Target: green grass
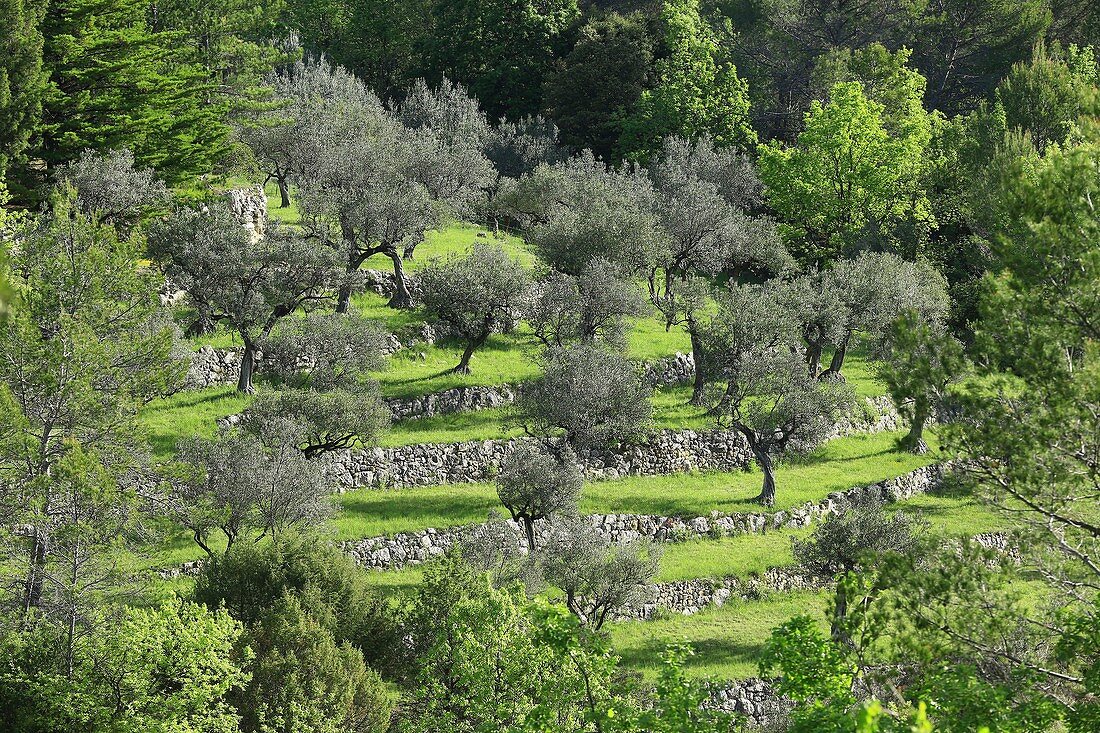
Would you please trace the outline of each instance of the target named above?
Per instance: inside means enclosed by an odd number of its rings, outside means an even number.
[[[654,678],[658,670],[660,654],[670,644],[688,643],[696,653],[685,662],[685,671],[692,676],[728,680],[752,677],[758,674],[757,663],[763,644],[770,636],[772,629],[796,615],[805,614],[817,619],[824,626],[827,593],[802,591],[754,601],[732,600],[720,608],[712,608],[692,616],[676,616],[648,621],[629,621],[612,623],[609,627],[613,649],[620,655],[625,666],[642,673],[648,679]]]
[[[774,531],[762,534],[741,535],[713,540],[701,540],[665,545],[657,581],[665,582],[702,578],[744,577],[761,574],[770,568],[794,565],[794,559],[791,547],[791,537],[805,537],[811,531],[807,529]]]
[[[582,492],[579,508],[582,514],[605,513],[638,513],[688,517],[708,515],[713,509],[725,512],[758,512],[764,509],[749,500],[759,492],[761,477],[757,470],[732,473],[709,473],[635,477],[588,484]],[[501,509],[492,484],[466,484],[386,490],[358,490],[341,495],[342,511],[335,524],[342,540],[484,521],[490,509]],[[898,434],[865,435],[836,439],[810,457],[777,468],[777,509],[788,508],[825,497],[828,493],[897,476],[937,460],[934,452],[922,457],[896,451],[893,447]]]
[[[155,457],[163,459],[171,456],[174,452],[176,444],[182,437],[193,436],[211,437],[217,432],[216,419],[242,412],[251,401],[251,397],[237,393],[235,386],[220,386],[199,390],[182,392],[172,396],[154,401],[145,407],[140,416],[141,423],[147,432]]]
[[[717,510],[724,513],[761,511],[761,507],[749,501],[760,491],[761,475],[755,468],[749,471],[730,473],[681,474],[665,476],[628,477],[621,480],[591,484],[586,489],[581,502],[581,512],[636,513],[666,515],[699,516]],[[829,493],[898,476],[939,460],[934,449],[924,456],[896,451],[895,442],[902,433],[880,433],[842,438],[831,441],[809,457],[788,461],[776,470],[777,494],[776,509],[785,509],[825,497]]]

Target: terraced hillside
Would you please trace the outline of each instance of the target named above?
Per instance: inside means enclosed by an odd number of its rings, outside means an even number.
[[[735,436],[719,433],[704,409],[690,405],[683,374],[662,378],[655,393],[653,436],[643,444],[584,458],[590,474],[579,501],[580,513],[615,539],[646,536],[660,540],[665,549],[650,603],[609,626],[615,648],[629,665],[648,675],[655,671],[660,651],[672,642],[689,642],[696,652],[689,662],[690,673],[727,681],[755,676],[755,659],[773,627],[800,613],[824,620],[829,579],[809,577],[795,565],[790,539],[807,536],[811,524],[832,511],[843,511],[852,490],[864,486],[893,503],[890,511],[905,511],[928,519],[930,531],[947,538],[998,532],[1002,520],[967,497],[940,493],[934,466],[941,460],[934,435],[927,455],[900,452],[895,445],[904,430],[870,364],[858,353],[851,357],[845,374],[862,402],[856,413],[823,448],[809,456],[784,463],[777,469],[778,502],[766,512],[753,502],[762,478]],[[386,457],[389,474],[361,471],[346,481],[333,525],[334,538],[371,569],[371,581],[397,603],[417,585],[425,566],[501,506],[490,477],[500,458],[523,433],[510,414],[510,397],[538,373],[538,344],[525,325],[494,337],[474,356],[470,375],[452,373],[461,348],[444,340],[435,344],[418,337],[426,325],[423,312],[390,310],[381,294],[366,292],[354,297],[355,307],[399,336],[402,344],[376,376],[392,405],[418,399],[441,414],[396,419],[378,447],[360,455]],[[188,390],[148,405],[142,417],[160,459],[170,457],[177,439],[191,435],[214,435],[220,421],[246,410],[251,399],[227,384]],[[477,242],[494,241],[529,268],[535,259],[516,238],[457,223],[428,237],[407,267],[413,273],[431,259],[465,253]],[[628,357],[642,364],[672,363],[691,347],[685,332],[665,329],[654,317],[635,318],[629,334]],[[203,555],[185,535],[167,537],[154,556],[168,588],[184,588],[189,580],[174,570]],[[231,349],[237,345],[229,334],[220,332],[192,341],[193,349]],[[293,222],[294,212],[277,209],[271,200],[272,214]],[[433,474],[472,478],[470,481],[435,481]],[[475,395],[475,402],[455,402],[455,395]],[[385,268],[385,262],[367,261],[365,268]]]

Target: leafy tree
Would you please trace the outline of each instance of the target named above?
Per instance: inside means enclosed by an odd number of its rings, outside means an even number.
[[[349,555],[324,539],[309,535],[280,537],[278,542],[237,544],[229,551],[206,560],[195,580],[192,599],[213,609],[223,607],[236,619],[251,629],[284,597],[294,597],[307,615],[319,624],[341,644],[348,642],[361,651],[369,664],[376,669],[389,670],[402,663],[397,624],[391,608],[370,584],[369,579]]]
[[[598,630],[619,612],[636,605],[645,599],[648,585],[658,572],[661,554],[660,547],[647,540],[637,540],[624,544],[613,544],[582,518],[567,518],[555,524],[549,540],[540,552],[538,561],[548,583],[564,592],[566,606],[581,622]]]
[[[503,463],[496,481],[498,498],[508,510],[514,522],[522,522],[526,535],[529,551],[535,552],[534,523],[539,520],[575,515],[578,498],[583,485],[583,471],[570,450],[552,451],[538,443],[520,443],[516,449]]]
[[[552,271],[539,278],[529,292],[524,309],[527,320],[539,340],[548,347],[564,347],[572,343],[604,343],[615,349],[625,349],[628,326],[627,318],[644,315],[645,304],[636,286],[622,275],[613,264],[601,258],[590,260],[579,276],[575,277]]]
[[[255,655],[249,667],[251,678],[234,701],[241,715],[241,731],[260,733],[325,733],[347,730],[381,733],[389,728],[392,705],[390,696],[379,676],[365,665],[362,654],[347,643],[338,645],[328,630],[308,615],[294,596],[285,596],[277,601],[242,638]]]
[[[468,257],[434,264],[422,270],[419,277],[424,308],[432,318],[445,324],[451,332],[466,342],[459,364],[452,371],[465,374],[470,372],[469,364],[474,351],[483,345],[494,332],[515,317],[529,286],[529,279],[523,267],[508,256],[502,248],[476,244]]]
[[[663,149],[651,172],[656,192],[655,205],[665,244],[651,264],[647,280],[650,301],[659,312],[667,330],[676,325],[682,326],[691,337],[692,351],[697,357],[700,347],[700,317],[709,300],[710,282],[727,270],[737,274],[747,270],[764,270],[777,272],[786,268],[789,257],[779,241],[770,220],[749,218],[746,211],[760,203],[760,185],[750,161],[733,150],[715,150],[707,138],[694,142],[671,136],[665,140]],[[698,405],[704,396],[702,371],[696,370],[692,402]]]
[[[528,431],[541,436],[549,436],[560,432],[569,444],[580,449],[600,447],[637,437],[645,431],[651,415],[650,395],[653,389],[645,384],[637,367],[620,354],[597,347],[583,344],[564,349],[551,349],[546,357],[544,374],[523,391],[517,404],[520,419]]]
[[[197,309],[216,322],[224,322],[240,336],[243,343],[238,391],[254,393],[253,375],[258,347],[271,333],[280,320],[302,309],[312,309],[331,299],[330,293],[342,283],[336,252],[279,227],[270,227],[263,238],[253,238],[224,206],[215,206],[206,211],[180,209],[150,229],[149,253],[161,262],[168,277],[184,291]]]
[[[504,181],[496,200],[499,210],[520,221],[526,238],[532,243],[540,256],[554,269],[569,275],[578,275],[591,260],[600,257],[610,261],[625,273],[643,273],[660,238],[656,219],[652,212],[652,186],[641,171],[632,167],[610,168],[587,152],[559,164],[540,166],[518,181]]]
[[[727,426],[742,434],[764,475],[763,488],[754,500],[770,507],[775,501],[774,459],[789,452],[811,451],[826,438],[840,415],[851,406],[852,391],[835,380],[818,380],[808,374],[804,363],[793,348],[799,326],[793,310],[785,306],[785,295],[777,284],[760,285],[732,286],[718,297],[718,312],[704,327],[702,336],[704,360],[696,367],[703,370],[711,392],[712,413],[720,425]]]
[[[269,453],[259,438],[247,433],[228,433],[213,439],[193,437],[182,440],[177,447],[177,464],[170,477],[171,491],[167,501],[169,514],[190,533],[196,544],[212,557],[215,553],[214,534],[219,532],[224,538],[228,553],[239,540],[257,541],[268,536],[275,538],[294,528],[313,526],[328,518],[333,511],[329,479],[322,464],[308,459],[289,441],[282,441],[279,448]]]
[[[30,144],[32,136],[41,124],[40,112],[48,75],[43,68],[43,40],[41,22],[47,7],[46,3],[33,0],[6,0],[0,8],[0,47],[5,50],[3,59],[0,63],[0,157],[0,180],[13,162],[20,161],[24,152]]]
[[[42,125],[27,155],[45,162],[48,169],[77,158],[84,149],[104,150],[130,148],[140,168],[154,168],[172,184],[208,171],[224,151],[228,129],[223,120],[223,104],[210,104],[211,87],[201,68],[190,63],[189,52],[180,33],[151,29],[146,22],[150,7],[146,0],[70,0],[49,4],[43,20],[43,65],[50,75],[43,102]],[[21,180],[32,181],[39,173],[29,165],[20,169]]]
[[[626,15],[611,12],[605,16],[590,17],[579,30],[573,47],[546,76],[545,103],[551,117],[562,131],[562,142],[574,150],[590,149],[600,160],[611,161],[617,150],[623,120],[636,105],[649,81],[655,48],[655,41],[647,17],[641,13]]]
[[[543,80],[553,58],[553,48],[558,39],[579,16],[576,0],[549,0],[542,2],[527,0],[434,0],[431,9],[431,33],[425,40],[423,61],[426,74],[431,80],[445,76],[467,86],[492,117],[508,116],[513,119],[540,111]]]
[[[666,54],[656,62],[656,86],[643,92],[632,114],[624,123],[621,150],[629,158],[644,160],[659,151],[662,139],[670,135],[678,135],[689,139],[708,136],[720,147],[735,146],[746,151],[756,144],[757,138],[749,119],[748,85],[739,77],[733,63],[721,58],[714,32],[701,16],[699,0],[664,0],[660,8]]]
[[[234,648],[243,630],[223,611],[214,611],[173,600],[158,608],[126,608],[116,618],[100,620],[97,633],[86,638],[77,649],[69,669],[59,670],[42,661],[51,654],[54,640],[51,629],[34,628],[4,639],[6,666],[0,673],[0,699],[5,700],[0,719],[9,729],[38,733],[60,730],[80,730],[95,733],[136,733],[154,730],[171,730],[183,733],[229,733],[236,730],[239,718],[227,700],[249,678]]]
[[[827,104],[812,103],[796,145],[785,148],[777,142],[761,147],[760,174],[767,188],[768,199],[786,224],[785,238],[792,253],[803,263],[823,263],[849,251],[873,226],[887,235],[906,217],[927,218],[927,204],[918,186],[923,153],[930,137],[928,118],[922,114],[896,136],[887,131],[883,105],[868,99],[858,81],[834,84]]]
[[[886,345],[885,357],[879,369],[880,376],[887,385],[896,406],[910,421],[910,431],[898,442],[901,448],[916,453],[925,453],[929,449],[923,438],[923,428],[932,415],[933,407],[945,396],[948,386],[960,377],[965,361],[961,344],[939,324],[925,322],[911,310],[895,319],[884,341]]]
[[[25,572],[17,605],[27,615],[42,602],[46,560],[58,528],[70,511],[58,484],[49,478],[74,445],[97,456],[111,478],[132,486],[145,469],[146,448],[140,437],[136,414],[140,406],[174,388],[186,367],[174,358],[174,332],[169,321],[159,315],[158,285],[152,273],[138,270],[136,241],[120,239],[115,231],[78,212],[74,192],[70,186],[54,193],[52,210],[42,214],[10,254],[10,272],[19,297],[18,306],[0,325],[0,381],[8,390],[19,415],[8,424],[12,440],[0,442],[1,501],[10,518],[26,515],[16,563]]]
[[[624,709],[613,700],[613,660],[592,636],[578,634],[577,624],[566,611],[529,601],[519,586],[495,589],[486,574],[477,574],[453,558],[428,569],[410,611],[408,634],[419,663],[400,714],[403,729],[431,732],[454,731],[470,732],[507,726],[520,719],[532,729],[583,730],[585,721]]]
[[[984,499],[1007,510],[1024,524],[1022,544],[1053,590],[1066,598],[1066,611],[1059,619],[1036,618],[1048,627],[1078,634],[1082,624],[1096,624],[1096,596],[1079,589],[1095,583],[1100,534],[1095,522],[1095,473],[1091,456],[1096,454],[1095,411],[1100,393],[1096,357],[1098,301],[1095,244],[1098,234],[1096,170],[1100,157],[1095,126],[1086,144],[1053,150],[1033,166],[1023,161],[1005,182],[1004,193],[1010,224],[995,239],[999,273],[986,281],[978,343],[983,379],[965,387],[964,422],[950,431],[968,465],[967,473]],[[1097,661],[1088,655],[1074,659],[1030,661],[1045,685],[1065,685],[1075,692],[1086,686]]]
[[[284,320],[262,344],[265,367],[277,381],[273,388],[262,390],[243,415],[240,424],[243,429],[260,437],[268,447],[277,448],[280,442],[289,439],[309,459],[331,451],[350,448],[354,444],[373,445],[389,426],[390,414],[382,398],[378,384],[368,373],[384,368],[383,346],[386,337],[375,323],[357,314],[323,314],[314,312],[301,317]]]
[[[813,618],[804,615],[795,617],[774,629],[765,644],[758,662],[761,676],[775,679],[776,691],[800,702],[810,700],[826,701],[835,700],[842,703],[852,703],[852,688],[855,678],[855,672],[843,648],[825,634]]]

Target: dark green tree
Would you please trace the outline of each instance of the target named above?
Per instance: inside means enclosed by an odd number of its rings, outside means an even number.
[[[507,116],[513,119],[540,112],[543,81],[554,56],[554,47],[559,38],[580,15],[576,0],[435,0],[431,12],[431,33],[424,43],[424,73],[435,82],[444,76],[465,85],[480,102],[492,118]]]
[[[574,47],[546,77],[545,102],[550,116],[562,131],[562,142],[575,150],[590,149],[601,159],[610,161],[617,149],[622,121],[633,108],[650,82],[655,44],[651,24],[642,12],[625,16],[613,13],[591,19],[580,29]]]

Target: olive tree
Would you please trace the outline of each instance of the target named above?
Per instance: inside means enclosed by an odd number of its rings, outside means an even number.
[[[415,132],[416,153],[411,163],[410,175],[426,187],[433,198],[452,215],[470,218],[487,193],[496,183],[497,175],[485,152],[492,133],[491,128],[477,101],[467,93],[465,88],[444,78],[434,89],[422,79],[414,81],[402,103],[396,107],[396,115],[408,129]],[[409,260],[412,256],[417,242],[409,241],[403,255]]]
[[[205,211],[180,209],[151,228],[149,236],[149,253],[160,261],[169,278],[186,291],[189,301],[215,321],[224,323],[239,335],[243,343],[238,390],[245,393],[254,393],[253,376],[257,349],[281,320],[301,309],[310,310],[330,301],[333,290],[341,286],[343,277],[337,256],[332,250],[277,226],[270,227],[263,238],[253,239],[225,206],[213,206]]]
[[[880,555],[888,552],[911,554],[917,546],[919,536],[928,524],[903,512],[888,514],[881,499],[864,497],[855,501],[841,513],[833,515],[815,528],[811,536],[803,541],[792,537],[793,553],[800,565],[819,575],[833,577],[843,576],[863,570]],[[846,582],[838,582],[836,586],[831,627],[834,641],[844,642],[844,621],[848,614],[849,599]]]
[[[396,287],[389,305],[400,308],[412,307],[412,298],[402,262],[402,248],[410,248],[423,239],[425,233],[440,223],[440,213],[427,187],[412,175],[420,147],[417,136],[386,110],[371,106],[321,105],[312,110],[305,133],[310,143],[301,147],[294,175],[303,224],[308,236],[341,251],[347,277],[338,294],[336,312],[348,312],[355,274],[368,258],[380,254],[392,260]]]
[[[237,136],[251,151],[266,176],[265,182],[275,179],[280,193],[280,207],[285,208],[290,205],[290,183],[294,173],[309,177],[315,157],[312,153],[310,134],[311,121],[319,110],[343,108],[349,110],[363,109],[382,110],[383,104],[359,79],[342,67],[330,65],[324,58],[307,57],[284,69],[276,70],[264,80],[274,93],[270,104],[262,106],[255,114],[242,117],[237,124]]]
[[[317,525],[332,514],[331,485],[322,462],[308,460],[290,441],[284,441],[270,452],[258,437],[244,432],[230,432],[211,439],[193,437],[182,440],[177,447],[177,462],[169,479],[170,493],[166,498],[169,514],[190,533],[195,543],[213,558],[215,551],[214,536],[220,533],[226,544],[226,554],[240,540],[258,541],[265,537],[276,537],[290,529]]]
[[[529,279],[522,265],[510,258],[502,248],[486,245],[476,245],[467,257],[432,264],[420,273],[423,307],[432,319],[444,323],[450,331],[466,343],[459,364],[452,370],[457,373],[470,373],[469,364],[474,351],[485,343],[493,332],[514,318],[520,309],[529,285]]]
[[[854,258],[835,261],[824,276],[829,281],[823,287],[833,289],[837,296],[825,299],[826,305],[840,308],[841,323],[829,367],[820,375],[824,378],[841,378],[846,354],[856,338],[864,338],[875,344],[880,343],[891,322],[904,311],[911,309],[930,322],[943,322],[950,305],[945,278],[928,263],[913,263],[888,253],[864,252]]]
[[[514,122],[503,118],[492,130],[486,143],[486,154],[500,176],[516,180],[533,171],[541,164],[557,164],[568,156],[559,143],[559,130],[554,122],[539,115],[524,117]]]
[[[578,277],[551,271],[540,277],[530,291],[524,309],[527,320],[539,340],[548,347],[562,347],[579,342],[588,343],[603,342],[617,349],[625,348],[628,318],[643,315],[645,311],[645,302],[638,289],[614,264],[603,258],[596,258],[588,262]]]
[[[529,551],[535,552],[534,522],[558,516],[575,516],[578,497],[583,486],[583,472],[569,448],[554,452],[539,442],[526,442],[518,445],[516,449],[503,463],[496,481],[497,493],[501,502],[508,510],[513,520],[522,523],[526,535]]]
[[[712,412],[720,426],[732,428],[743,435],[764,476],[762,491],[754,500],[770,507],[775,501],[774,459],[785,454],[810,452],[828,437],[837,419],[852,404],[852,391],[841,382],[811,377],[796,349],[799,326],[796,314],[789,308],[784,286],[773,281],[762,285],[733,285],[718,297],[719,311],[703,328],[704,359],[696,368],[702,368],[711,396]]]
[[[135,169],[135,158],[130,150],[122,149],[101,153],[86,149],[80,157],[59,167],[54,175],[55,182],[71,184],[77,193],[77,204],[84,214],[116,227],[126,233],[137,224],[144,213],[169,203],[169,194],[166,186],[151,169]]]
[[[386,336],[375,323],[355,313],[345,315],[315,312],[299,318],[286,319],[262,344],[265,368],[274,378],[275,384],[261,392],[242,416],[241,427],[259,436],[269,447],[289,438],[309,459],[330,451],[349,448],[357,443],[366,446],[375,444],[389,425],[390,413],[382,398],[378,383],[369,374],[384,367],[383,346]]]
[[[640,369],[621,354],[596,346],[582,344],[562,349],[550,349],[546,356],[544,373],[523,390],[517,403],[518,418],[529,433],[540,436],[562,435],[567,443],[578,449],[602,447],[641,436],[647,429],[652,413],[651,397],[652,389],[644,380]]]
[[[646,270],[661,236],[652,208],[653,189],[644,172],[634,167],[610,168],[587,151],[561,163],[539,165],[535,170],[516,181],[504,180],[495,205],[500,212],[519,221],[526,237],[534,246],[539,255],[554,269],[570,275],[579,275],[591,260],[600,257],[611,261],[626,274],[641,274]]]
[[[926,453],[929,449],[923,438],[924,427],[932,415],[934,406],[945,396],[948,386],[959,377],[966,364],[962,346],[943,324],[931,323],[919,316],[915,310],[904,311],[891,325],[883,341],[882,360],[878,366],[879,376],[886,384],[897,409],[909,420],[910,430],[899,442],[899,447],[914,453]]]
[[[649,585],[659,570],[661,549],[651,541],[642,539],[620,544],[612,543],[582,518],[572,518],[555,523],[549,540],[539,553],[538,559],[546,582],[564,592],[566,607],[584,623],[598,630],[619,612],[638,604],[646,599]]]
[[[708,138],[694,142],[671,136],[665,141],[662,152],[650,173],[655,191],[654,208],[662,234],[661,245],[646,274],[649,297],[668,330],[677,325],[687,330],[697,361],[700,347],[700,313],[710,299],[710,281],[726,270],[735,276],[749,270],[777,273],[787,268],[791,262],[770,220],[749,216],[748,212],[761,203],[760,184],[750,162],[740,153],[730,150],[716,151]],[[692,401],[697,404],[702,400],[704,383],[700,372],[696,370]]]

